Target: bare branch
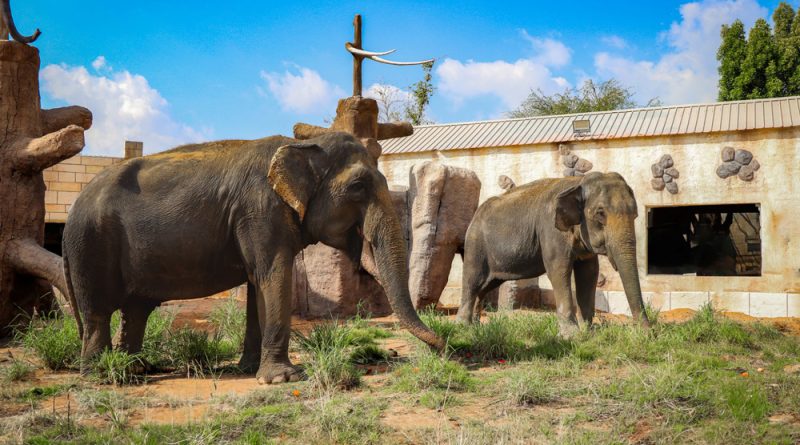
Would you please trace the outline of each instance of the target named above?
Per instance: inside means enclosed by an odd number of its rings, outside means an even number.
[[[1,12],[5,23],[11,35],[16,41],[27,44],[32,43],[40,36],[41,32],[38,28],[35,31],[31,36],[24,36],[20,34],[16,27],[11,13],[10,4],[10,0],[0,0],[2,8]]]

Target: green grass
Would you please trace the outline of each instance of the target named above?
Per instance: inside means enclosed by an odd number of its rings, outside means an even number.
[[[303,364],[311,385],[318,390],[326,392],[336,389],[350,389],[359,385],[361,381],[361,371],[356,367],[351,359],[351,350],[354,346],[348,328],[335,322],[317,325],[306,335],[298,332],[294,332],[294,338],[305,358]]]
[[[125,351],[113,350],[105,350],[92,362],[92,368],[93,372],[102,382],[114,385],[120,385],[140,382],[141,377],[140,375],[143,365],[141,357],[137,354],[129,354]]]
[[[21,387],[1,393],[3,402],[40,406],[40,412],[17,430],[20,443],[396,443],[553,443],[592,444],[657,443],[792,444],[800,441],[800,425],[791,416],[800,411],[800,375],[785,373],[783,366],[800,363],[800,341],[768,325],[736,323],[705,307],[686,323],[656,323],[650,330],[631,324],[601,323],[567,341],[558,338],[556,317],[551,313],[501,312],[490,315],[481,326],[461,326],[433,313],[422,314],[425,322],[441,333],[446,331],[452,350],[443,357],[416,343],[410,357],[387,358],[379,342],[384,336],[402,333],[374,327],[367,318],[319,325],[304,335],[294,334],[293,345],[300,352],[311,381],[258,388],[244,396],[226,394],[213,397],[210,417],[189,425],[132,425],[127,422],[142,401],[109,395],[114,391],[125,392],[125,387],[101,392],[87,387],[77,392],[81,408],[72,418],[100,418],[105,423],[65,422],[64,416],[49,414],[47,402],[69,386]],[[362,377],[358,363],[390,362],[392,373],[375,379]],[[391,429],[398,415],[420,416],[420,426],[409,420],[402,430]],[[174,334],[167,329],[152,338],[161,340],[171,355]],[[353,387],[354,379],[366,380],[370,384]],[[206,334],[198,343],[211,342],[215,336]]]
[[[81,342],[78,335],[77,325],[74,318],[68,315],[58,316],[53,315],[45,318],[33,318],[25,328],[16,333],[16,340],[28,350],[34,353],[44,366],[51,370],[60,370],[72,367],[78,362],[81,349]]]
[[[209,318],[211,323],[219,334],[221,338],[236,346],[237,352],[241,352],[243,347],[246,327],[246,310],[235,298],[235,293],[232,291],[230,296],[213,310]]]
[[[410,361],[397,367],[393,374],[392,384],[394,388],[406,392],[417,392],[427,390],[444,390],[461,391],[470,389],[474,382],[466,367],[458,362],[439,355],[426,349],[419,349]]]
[[[187,374],[187,377],[196,376],[204,376],[206,372],[213,371],[227,361],[233,359],[236,355],[238,347],[223,338],[218,332],[211,334],[201,330],[184,327],[170,334],[165,345],[171,365]]]
[[[9,365],[1,370],[0,374],[4,382],[11,383],[25,381],[33,374],[36,368],[29,363],[14,358]]]

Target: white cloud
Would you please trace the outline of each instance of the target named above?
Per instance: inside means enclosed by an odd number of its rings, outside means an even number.
[[[601,42],[608,46],[618,49],[624,49],[628,47],[628,42],[620,36],[616,35],[609,35],[601,37]]]
[[[287,70],[282,73],[268,72],[261,72],[262,79],[267,82],[268,89],[284,110],[302,114],[320,114],[325,112],[335,105],[336,99],[344,96],[345,92],[338,86],[330,83],[321,77],[319,73],[309,68],[295,66],[297,75]]]
[[[537,63],[547,66],[557,68],[567,65],[571,59],[571,51],[566,45],[559,41],[549,38],[539,38],[529,35],[524,29],[520,32],[524,38],[530,42],[536,54],[531,60]]]
[[[551,70],[568,64],[572,53],[562,42],[547,38],[542,39],[529,36],[524,30],[522,34],[532,45],[536,53],[531,58],[524,58],[511,62],[503,60],[488,62],[478,62],[471,60],[464,62],[452,59],[445,59],[436,70],[439,80],[438,87],[442,94],[459,106],[464,100],[483,96],[494,96],[499,98],[507,109],[516,108],[529,94],[531,90],[539,89],[549,94],[571,86],[565,78],[555,75]]]
[[[144,142],[145,151],[149,153],[166,149],[185,143],[207,139],[211,131],[199,131],[175,121],[169,114],[168,103],[157,90],[150,86],[145,77],[125,71],[115,72],[108,66],[104,57],[100,56],[91,63],[94,69],[105,74],[92,75],[84,66],[48,65],[41,72],[42,88],[49,97],[71,104],[85,106],[93,112],[93,126],[86,134],[86,147],[83,154],[117,156],[123,154],[124,140],[136,140]]]
[[[681,21],[671,25],[669,30],[661,35],[671,49],[657,60],[635,60],[602,52],[595,55],[595,66],[600,77],[605,78],[614,77],[622,83],[635,89],[639,101],[645,101],[657,96],[666,104],[707,102],[716,100],[718,79],[716,53],[720,40],[720,26],[740,19],[749,27],[757,18],[766,16],[767,11],[754,0],[705,0],[700,2],[688,3],[680,6]]]

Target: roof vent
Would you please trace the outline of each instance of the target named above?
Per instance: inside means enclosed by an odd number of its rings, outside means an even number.
[[[573,135],[576,137],[585,137],[590,135],[591,131],[590,120],[588,119],[575,119],[572,124],[573,128]]]

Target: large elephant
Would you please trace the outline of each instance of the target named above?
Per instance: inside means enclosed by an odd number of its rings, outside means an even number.
[[[147,157],[133,159],[108,168],[86,187],[75,203],[65,227],[63,242],[64,264],[70,295],[82,318],[83,361],[111,345],[109,327],[111,314],[119,308],[122,314],[119,347],[134,353],[140,350],[148,314],[165,300],[201,298],[247,282],[247,330],[241,367],[256,370],[259,384],[298,380],[302,372],[289,361],[292,265],[296,254],[306,246],[318,241],[347,252],[356,262],[361,256],[363,238],[372,245],[380,274],[396,316],[411,333],[433,347],[443,348],[443,342],[421,322],[410,301],[405,244],[384,176],[378,171],[376,161],[356,138],[344,133],[332,133],[302,142],[279,136],[250,141],[235,140],[189,145]]]
[[[585,176],[540,180],[514,188],[500,196],[490,198],[479,207],[467,231],[463,272],[462,299],[457,318],[466,323],[479,319],[484,296],[505,281],[537,277],[546,273],[553,286],[560,331],[566,337],[577,331],[578,319],[591,324],[594,315],[596,286],[599,270],[597,254],[607,255],[613,267],[619,271],[625,292],[633,315],[648,327],[649,322],[644,311],[637,268],[634,220],[637,216],[637,206],[633,192],[620,174],[592,172]],[[575,275],[576,299],[572,296],[571,279]]]

